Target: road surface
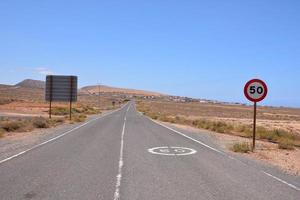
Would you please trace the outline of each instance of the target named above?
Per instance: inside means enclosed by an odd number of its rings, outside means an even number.
[[[131,102],[120,109],[110,114],[88,122],[53,139],[5,160],[0,161],[0,199],[7,200],[14,199],[31,199],[100,200],[114,200],[118,199],[127,200],[227,200],[248,199],[259,200],[263,199],[270,200],[300,199],[300,184],[299,179],[294,179],[277,171],[246,162],[237,157],[224,152],[217,147],[202,141],[201,137],[160,125],[137,112],[134,104]]]

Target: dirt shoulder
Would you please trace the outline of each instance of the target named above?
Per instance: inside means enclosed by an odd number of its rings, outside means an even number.
[[[103,111],[101,115],[92,115],[88,116],[86,120],[81,122],[73,123],[63,123],[54,127],[48,128],[39,128],[32,130],[34,131],[26,132],[21,132],[7,133],[4,137],[0,138],[0,160],[2,160],[19,153],[23,151],[31,148],[41,143],[60,135],[72,129],[81,125],[82,124],[94,119],[99,116],[104,115],[111,111]]]
[[[244,154],[234,153],[244,156],[248,158],[254,159],[265,164],[273,165],[279,168],[289,174],[293,175],[300,176],[300,148],[295,148],[295,150],[290,150],[278,149],[278,145],[276,144],[264,141],[257,141],[257,144],[255,152],[243,153]],[[229,149],[233,144],[243,142],[247,142],[251,143],[251,139],[235,136],[217,133],[205,130],[198,129],[190,126],[184,125],[172,124],[173,126],[193,132],[200,134],[204,131],[210,133],[211,137],[215,142],[217,144],[222,147],[226,151],[230,151]]]
[[[215,104],[210,103],[188,102],[184,103],[182,102],[158,101],[144,101],[146,100],[138,102],[138,106],[140,109],[140,111],[151,112],[156,114],[163,115],[169,117],[179,117],[191,120],[202,119],[213,121],[226,122],[226,123],[246,125],[252,124],[253,118],[253,106],[237,105]],[[257,125],[263,127],[267,129],[280,129],[291,133],[300,136],[300,108],[273,107],[259,106],[257,112]]]

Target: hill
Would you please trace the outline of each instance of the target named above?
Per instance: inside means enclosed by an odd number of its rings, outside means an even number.
[[[102,85],[100,85],[100,92],[103,93],[111,93],[126,94],[130,95],[147,96],[162,96],[162,94],[155,92],[140,90],[133,89],[129,89],[113,87]],[[99,90],[99,86],[88,86],[81,88],[81,92],[89,94],[98,94]]]
[[[103,85],[101,85],[100,88],[101,93],[114,93],[132,95],[151,96],[162,96],[162,94],[155,92],[140,90],[132,89],[120,88]],[[45,87],[45,82],[43,81],[30,79],[26,79],[20,82],[13,86],[16,87],[28,88],[37,89],[44,89]],[[98,85],[90,85],[92,86],[87,86],[80,89],[79,92],[85,94],[98,94],[99,90],[99,89]]]
[[[15,87],[20,87],[33,88],[37,88],[44,89],[45,87],[45,82],[43,81],[30,79],[26,79],[16,84]]]

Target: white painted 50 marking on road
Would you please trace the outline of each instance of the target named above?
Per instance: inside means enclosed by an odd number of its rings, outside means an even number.
[[[118,109],[111,112],[105,114],[82,124],[66,132],[62,133],[62,134],[50,139],[46,141],[36,145],[31,148],[28,149],[11,156],[5,159],[0,161],[0,165],[1,164],[17,157],[22,155],[26,153],[42,146],[46,144],[56,140],[78,129],[79,129],[84,126],[92,122],[97,120],[114,113],[124,108],[127,104],[125,104],[125,105]]]
[[[156,147],[148,149],[148,152],[152,154],[162,155],[169,156],[182,156],[195,154],[197,151],[193,149],[185,147],[171,147],[165,146],[163,147]]]

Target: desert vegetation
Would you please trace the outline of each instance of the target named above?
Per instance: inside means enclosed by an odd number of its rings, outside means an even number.
[[[71,124],[73,122],[82,122],[86,120],[87,116],[88,115],[82,114],[77,114],[73,116],[71,120]]]
[[[78,122],[82,122],[86,120],[88,115],[97,114],[102,112],[92,107],[86,106],[80,106],[82,105],[72,108],[72,118],[70,121],[68,116],[69,114],[69,109],[66,107],[54,107],[52,110],[53,117],[50,119],[46,117],[0,117],[0,137],[3,137],[7,133],[28,132],[33,130],[37,128],[41,129],[44,128],[50,128],[62,124],[66,122],[73,123]]]
[[[236,143],[231,146],[233,147],[230,147],[231,150],[235,152],[242,153],[248,153],[251,149],[249,144],[245,142],[243,143]]]
[[[119,108],[126,100],[126,95],[122,94],[108,93],[101,93],[100,98],[98,95],[98,89],[92,93],[83,89],[78,91],[78,102],[73,103],[72,114],[72,120],[68,119],[69,111],[69,104],[62,102],[53,102],[51,111],[52,115],[52,119],[48,119],[49,109],[49,103],[44,100],[44,81],[26,80],[13,86],[9,85],[0,85],[0,110],[2,118],[0,120],[0,137],[4,137],[5,135],[20,132],[28,132],[38,128],[49,128],[64,123],[73,123],[85,121],[89,115],[99,114],[104,111]],[[112,102],[116,102],[113,105]]]
[[[25,118],[13,118],[1,117],[0,120],[0,132],[3,137],[5,133],[24,132],[28,132],[38,128],[42,129],[43,128],[48,128],[56,126],[61,124],[64,123],[65,119],[63,118],[57,118],[49,119],[41,117]]]
[[[93,115],[92,114],[102,113],[99,111],[100,110],[93,107],[82,105],[80,105],[72,109],[71,113],[76,115],[79,114]],[[51,111],[53,115],[63,115],[61,116],[69,115],[69,108],[65,107],[53,107]]]
[[[189,115],[181,115],[177,112],[178,108],[177,106],[173,106],[173,109],[167,109],[165,108],[171,105],[166,106],[162,105],[156,107],[146,102],[138,102],[137,106],[138,110],[155,120],[191,126],[196,128],[209,130],[215,132],[243,137],[248,138],[252,138],[252,124],[247,124],[241,123],[234,121],[227,121],[223,119],[221,120],[217,118],[203,118],[203,113],[199,116],[195,116],[195,111],[191,110],[189,114],[194,116],[190,117]],[[300,135],[294,132],[285,129],[269,127],[270,126],[265,127],[262,125],[257,126],[257,139],[267,141],[274,143],[277,143],[279,148],[292,150],[295,147],[300,147]],[[229,118],[235,117],[233,113]],[[240,116],[241,114],[237,115]],[[243,147],[242,145],[239,146]],[[238,147],[235,148],[238,149]]]

